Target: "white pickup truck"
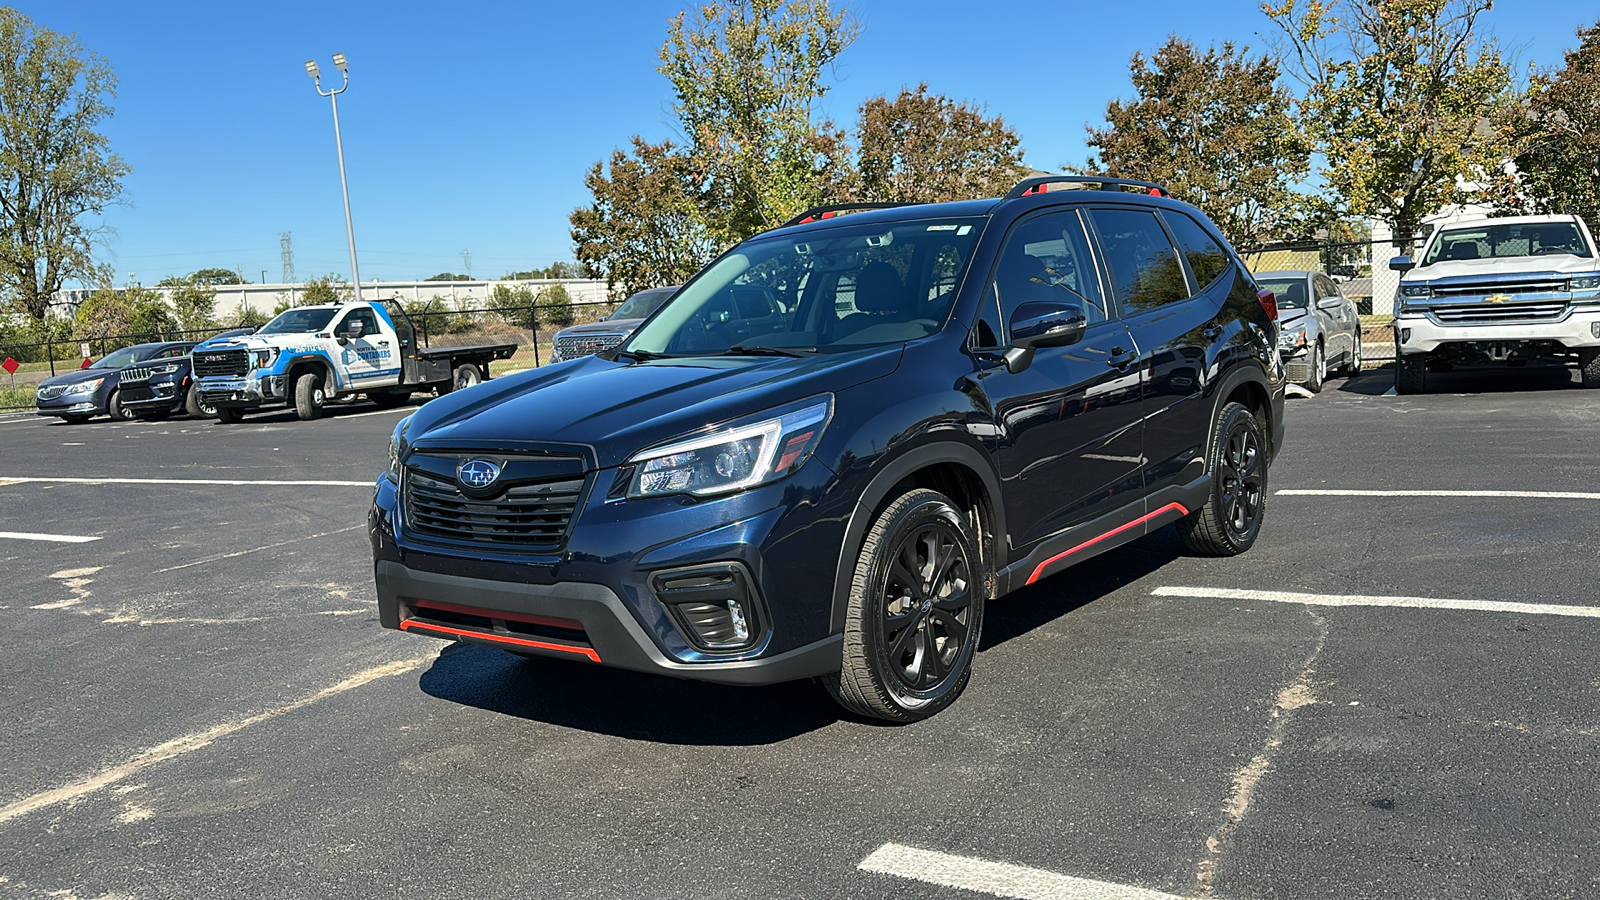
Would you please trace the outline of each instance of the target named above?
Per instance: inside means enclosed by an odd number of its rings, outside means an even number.
[[[317,419],[325,405],[365,397],[387,407],[404,403],[418,390],[448,391],[471,386],[489,377],[489,362],[510,357],[516,350],[515,343],[428,348],[425,334],[419,346],[417,329],[397,304],[355,302],[297,307],[285,311],[252,335],[209,345],[194,354],[193,371],[201,403],[215,408],[222,423],[237,423],[251,410],[292,406],[302,420]]]
[[[1570,215],[1545,215],[1459,221],[1441,227],[1432,235],[1416,260],[1404,255],[1391,260],[1390,268],[1403,273],[1395,300],[1396,392],[1414,393],[1426,390],[1428,373],[1448,371],[1457,365],[1552,363],[1578,367],[1584,387],[1600,387],[1600,262],[1592,235],[1581,218]]]

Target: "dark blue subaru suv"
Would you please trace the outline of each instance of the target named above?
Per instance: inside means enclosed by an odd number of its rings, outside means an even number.
[[[988,601],[1171,523],[1192,551],[1225,556],[1249,550],[1262,528],[1269,465],[1282,440],[1284,379],[1276,348],[1275,304],[1204,215],[1148,183],[1053,175],[1025,181],[999,200],[821,209],[741,243],[710,264],[617,349],[482,384],[431,402],[397,426],[369,520],[382,625],[414,634],[491,645],[515,652],[726,683],[757,684],[815,677],[850,711],[895,722],[925,718],[953,702],[969,679]]]

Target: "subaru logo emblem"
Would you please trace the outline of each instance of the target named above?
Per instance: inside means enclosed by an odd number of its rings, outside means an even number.
[[[463,489],[476,490],[480,491],[490,486],[497,480],[501,473],[501,468],[498,464],[482,458],[469,460],[460,464],[457,470],[457,480]]]

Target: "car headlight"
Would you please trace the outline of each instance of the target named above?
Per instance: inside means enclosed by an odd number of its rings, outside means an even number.
[[[1569,281],[1569,290],[1574,291],[1583,291],[1600,289],[1600,273],[1595,275],[1573,276]]]
[[[63,396],[76,396],[89,394],[93,393],[104,380],[104,377],[88,381],[80,382],[70,386],[63,392]]]
[[[251,369],[264,369],[272,367],[279,353],[278,347],[250,351]]]
[[[153,367],[151,370],[151,375],[168,375],[176,372],[181,368],[181,364],[177,363],[168,363]]]
[[[400,475],[400,467],[408,448],[406,437],[413,415],[408,415],[397,423],[391,437],[389,448],[389,457],[388,476],[398,484]]]
[[[1306,337],[1306,331],[1304,327],[1285,330],[1280,337],[1280,349],[1297,349],[1305,346],[1307,342]]]
[[[753,424],[737,426],[641,451],[627,461],[634,469],[626,496],[634,498],[686,493],[703,496],[742,490],[783,477],[799,468],[810,457],[832,416],[832,395],[823,400]]]
[[[1433,295],[1431,285],[1424,283],[1419,284],[1402,284],[1400,287],[1400,296],[1408,298],[1429,298]]]

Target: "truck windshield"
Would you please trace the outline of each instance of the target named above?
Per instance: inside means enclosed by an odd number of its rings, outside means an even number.
[[[1511,224],[1479,224],[1472,227],[1443,230],[1430,245],[1421,265],[1427,266],[1440,261],[1451,261],[1567,254],[1585,258],[1592,256],[1592,251],[1578,227],[1572,222],[1536,222]]]
[[[624,345],[624,353],[689,356],[760,354],[789,355],[844,351],[917,339],[938,331],[947,318],[985,221],[982,217],[839,226],[798,235],[754,239],[729,252],[698,275]]]
[[[256,334],[295,334],[319,332],[326,328],[338,309],[334,308],[300,308],[285,311],[259,330]]]

